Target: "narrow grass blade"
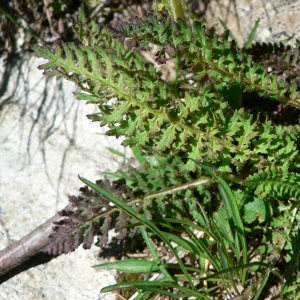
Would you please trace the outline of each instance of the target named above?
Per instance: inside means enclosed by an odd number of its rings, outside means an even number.
[[[222,19],[218,18],[222,25],[224,29],[229,31],[229,35],[232,40],[236,40],[236,39],[232,32],[231,32],[226,24]]]
[[[145,157],[142,155],[140,150],[138,146],[139,145],[136,145],[131,148],[131,149],[133,153],[134,156],[141,166],[143,166],[146,162],[147,161]]]
[[[266,284],[269,278],[270,273],[270,269],[268,269],[267,268],[266,273],[264,276],[263,280],[262,280],[258,289],[255,296],[254,296],[253,300],[257,300],[260,299],[260,294],[261,296],[262,291]]]
[[[159,267],[155,261],[142,260],[130,259],[125,259],[127,260],[122,260],[120,261],[103,263],[98,265],[93,266],[94,268],[101,269],[110,270],[114,270],[114,269],[121,272],[132,273],[139,273],[150,272],[159,270]]]
[[[198,250],[202,255],[204,257],[214,266],[216,270],[219,270],[220,266],[220,265],[217,261],[213,256],[207,247],[190,229],[185,226],[184,225],[185,230],[193,237],[194,241],[198,248]]]
[[[150,252],[155,262],[159,263],[158,267],[162,273],[163,274],[164,274],[167,279],[172,280],[173,280],[172,276],[169,273],[165,267],[165,265],[161,264],[159,255],[156,250],[153,243],[150,238],[144,226],[140,226],[140,229],[145,241]],[[148,273],[147,279],[149,279],[150,275],[150,270]]]
[[[234,230],[232,230],[233,237],[237,236],[235,230],[237,231],[239,238],[236,238],[235,239],[237,248],[239,246],[239,240],[240,239],[242,245],[243,253],[243,265],[248,263],[247,251],[247,247],[244,228],[242,220],[240,215],[238,206],[235,198],[230,188],[223,178],[215,174],[214,170],[207,166],[194,160],[193,161],[199,166],[204,169],[218,182],[219,186],[220,193],[225,205],[226,211],[228,215],[228,220],[232,219],[234,224]],[[242,276],[242,284],[244,284],[246,277],[246,273],[243,269]]]
[[[113,148],[107,147],[106,149],[110,151],[111,153],[121,157],[125,160],[126,158],[125,154]]]
[[[197,247],[197,246],[193,241],[184,239],[174,234],[170,233],[164,232],[165,236],[169,238],[170,240],[171,241],[175,243],[179,246],[183,248],[185,250],[187,250],[192,253],[199,256],[206,258],[206,257],[205,253],[201,252]]]
[[[196,224],[193,222],[185,218],[185,219],[166,218],[162,219],[157,219],[151,220],[156,224],[158,224],[163,225],[163,226],[168,228],[169,225],[168,224],[172,223],[176,224],[185,225],[189,227],[191,227],[202,232],[203,232],[209,236],[211,236],[210,235],[209,231],[205,228]],[[170,227],[170,229],[173,229],[171,226]]]
[[[99,172],[99,174],[111,177],[115,179],[120,179],[124,178],[124,176],[120,174],[111,172],[107,172],[103,171],[105,172]]]
[[[255,24],[249,36],[247,41],[244,45],[244,48],[247,49],[251,48],[252,46],[253,40],[255,35],[260,22],[260,19],[258,19],[255,23]]]
[[[168,288],[177,289],[183,292],[185,294],[180,294],[177,296],[184,297],[193,296],[198,298],[199,299],[203,299],[208,300],[210,299],[201,293],[189,288],[180,285],[176,283],[165,281],[160,281],[162,280],[158,281],[144,281],[126,282],[105,287],[100,291],[103,292],[109,292],[118,289],[128,288],[135,287],[142,290],[153,291],[151,292],[160,293],[160,291],[162,291],[166,292],[165,290],[159,289],[159,287],[163,287]],[[176,294],[171,293],[174,295]]]

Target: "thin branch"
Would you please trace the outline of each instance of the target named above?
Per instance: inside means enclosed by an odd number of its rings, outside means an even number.
[[[10,245],[1,251],[0,252],[0,277],[16,267],[21,265],[28,260],[33,256],[42,251],[47,247],[50,242],[49,236],[52,232],[53,222],[62,220],[64,217],[57,214],[55,216],[49,219],[30,233],[15,243]],[[69,210],[71,207],[71,203],[65,207],[65,210]]]

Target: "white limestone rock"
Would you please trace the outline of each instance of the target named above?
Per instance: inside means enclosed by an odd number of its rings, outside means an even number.
[[[263,42],[279,42],[292,37],[288,44],[295,45],[296,39],[300,40],[300,29],[299,25],[300,13],[300,0],[240,0],[236,1],[232,0],[211,0],[208,5],[205,15],[209,26],[215,26],[220,34],[224,29],[218,18],[225,22],[225,23],[232,32],[241,47],[246,42],[256,21],[260,18],[260,23],[255,36],[254,41],[262,43]]]

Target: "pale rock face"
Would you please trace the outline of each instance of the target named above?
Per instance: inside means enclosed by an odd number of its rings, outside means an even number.
[[[0,286],[0,299],[23,300],[40,299],[63,300],[79,299],[80,300],[88,300],[92,299],[97,300],[112,300],[116,298],[112,293],[100,294],[101,288],[115,283],[115,272],[95,269],[90,267],[101,263],[97,257],[99,251],[98,247],[93,246],[90,250],[83,250],[81,246],[76,252],[66,255],[62,255],[52,260],[46,264],[40,265],[29,270],[23,272],[14,277]]]
[[[219,33],[225,31],[218,18],[225,22],[241,46],[246,42],[257,19],[260,19],[260,24],[254,39],[257,42],[278,42],[294,37],[287,43],[291,45],[295,45],[296,39],[300,39],[300,29],[299,25],[300,13],[300,0],[215,0],[211,0],[208,5],[205,17],[207,20],[209,26],[215,25]]]

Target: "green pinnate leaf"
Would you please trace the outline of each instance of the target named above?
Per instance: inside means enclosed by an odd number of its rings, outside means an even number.
[[[172,125],[168,126],[165,132],[163,137],[157,144],[156,149],[159,151],[164,150],[162,149],[168,148],[170,147],[172,143],[176,138],[177,133],[179,128],[174,124],[170,124]]]
[[[246,180],[247,185],[255,190],[258,195],[269,198],[273,199],[277,197],[286,198],[293,198],[298,201],[300,198],[300,186],[299,182],[300,176],[296,174],[285,171],[281,168],[275,169],[270,169],[248,177]]]

